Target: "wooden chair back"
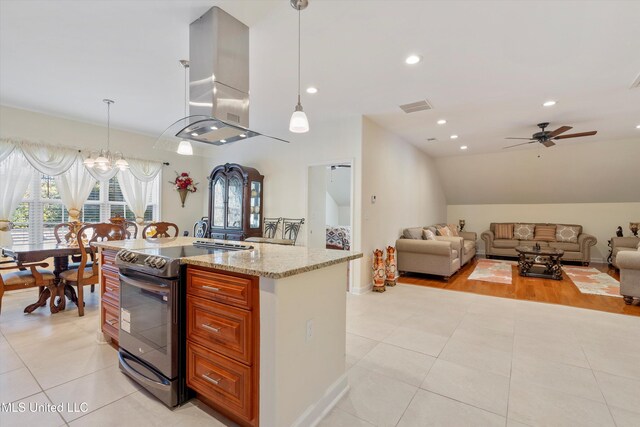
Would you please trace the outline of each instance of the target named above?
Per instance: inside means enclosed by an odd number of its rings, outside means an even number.
[[[85,224],[81,222],[69,222],[57,224],[54,228],[54,236],[58,244],[59,243],[69,243],[77,239],[78,232]]]
[[[80,272],[84,269],[89,261],[95,258],[97,248],[90,244],[96,242],[119,240],[123,240],[129,237],[129,234],[123,225],[107,223],[97,223],[95,224],[87,224],[80,229],[78,234],[86,237],[79,246],[81,255],[80,264],[78,268]],[[92,267],[95,275],[98,275],[98,263],[94,262]],[[78,282],[82,280],[80,274]]]
[[[177,225],[173,223],[165,222],[157,222],[146,225],[142,231],[142,237],[146,239],[149,238],[164,238],[177,237],[179,233],[179,229]],[[152,235],[147,234],[154,228],[155,233]],[[171,229],[173,229],[174,233],[173,235],[169,234]]]

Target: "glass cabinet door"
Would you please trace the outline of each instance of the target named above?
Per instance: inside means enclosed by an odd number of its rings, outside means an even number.
[[[225,182],[225,178],[222,176],[218,176],[220,177],[215,178],[214,184],[213,205],[213,219],[212,226],[217,227],[224,227],[224,216]]]
[[[262,198],[261,189],[261,183],[256,181],[251,181],[250,206],[250,216],[249,227],[253,229],[260,228],[261,218],[261,196]]]
[[[239,229],[242,228],[242,196],[243,186],[242,179],[237,176],[232,176],[229,178],[228,189],[227,221],[226,228],[235,228]]]

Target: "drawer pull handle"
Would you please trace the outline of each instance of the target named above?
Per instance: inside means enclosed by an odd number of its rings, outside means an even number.
[[[108,322],[106,323],[108,323],[112,326],[119,321],[116,319],[110,319],[106,321]]]
[[[206,285],[202,285],[203,288],[213,291],[217,292],[221,290],[220,289],[216,287]]]
[[[222,378],[214,379],[208,376],[208,374],[202,374],[202,378],[211,383],[216,384],[214,385],[219,385],[220,381],[222,381]]]
[[[213,332],[218,333],[220,332],[220,328],[218,328],[214,327],[209,324],[202,324],[201,327],[205,329],[209,330]]]

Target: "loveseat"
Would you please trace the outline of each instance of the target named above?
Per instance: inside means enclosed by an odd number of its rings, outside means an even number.
[[[616,269],[620,268],[617,261],[618,254],[623,251],[636,251],[638,246],[640,243],[640,238],[638,237],[628,236],[630,237],[613,237],[611,240],[611,263]]]
[[[399,272],[413,272],[443,276],[447,280],[476,255],[476,246],[477,234],[473,232],[457,232],[459,236],[448,236],[438,235],[437,225],[424,227],[415,227],[404,229],[401,237],[396,241],[397,259],[397,267]],[[425,230],[429,230],[436,236],[431,240],[425,239]]]
[[[626,304],[630,304],[633,302],[633,298],[640,298],[640,242],[635,250],[625,250],[618,253],[617,260],[620,271],[620,292],[623,297]]]
[[[495,256],[510,257],[518,257],[515,247],[520,246],[532,246],[537,243],[542,247],[550,247],[564,250],[563,261],[579,262],[586,266],[589,265],[591,247],[597,243],[597,239],[591,235],[583,233],[582,226],[570,224],[526,223],[490,223],[490,229],[482,233],[481,237],[485,244],[485,254],[488,259]]]

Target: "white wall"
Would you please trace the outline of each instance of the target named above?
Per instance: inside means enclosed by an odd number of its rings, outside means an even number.
[[[339,225],[339,208],[336,202],[330,194],[326,191],[326,210],[325,208],[326,214],[326,225],[336,226]]]
[[[164,162],[170,162],[170,166],[163,167],[161,181],[161,220],[177,223],[181,231],[188,230],[192,233],[194,222],[201,217],[208,183],[200,160],[192,157],[185,157],[172,153],[153,149],[155,138],[139,134],[117,130],[111,127],[111,149],[123,152],[124,156]],[[0,106],[0,137],[22,139],[33,142],[72,147],[84,150],[98,150],[106,147],[106,127],[3,106]],[[189,194],[183,209],[179,197],[169,182],[174,178],[175,172],[190,172],[192,177],[199,183],[199,192]],[[112,110],[112,124],[117,126],[117,121]]]
[[[597,245],[592,249],[591,256],[593,262],[604,262],[609,254],[607,241],[614,236],[617,226],[622,225],[625,235],[631,235],[628,227],[630,222],[640,221],[640,202],[634,203],[594,203],[572,204],[519,204],[449,205],[447,211],[447,223],[457,223],[459,219],[466,219],[465,231],[476,231],[479,239],[482,232],[489,229],[490,222],[540,222],[574,224],[583,225],[583,232],[594,235],[598,241]],[[479,240],[478,252],[484,254],[484,242]]]
[[[371,286],[371,265],[372,251],[377,248],[381,249],[394,244],[404,227],[423,226],[444,221],[446,217],[446,201],[433,160],[426,154],[397,136],[387,131],[366,117],[363,121],[363,155],[362,208],[363,217],[362,234],[362,249],[364,256],[361,289],[365,289]],[[372,194],[377,198],[375,204],[370,203]]]
[[[338,209],[338,225],[343,226],[350,226],[351,224],[351,207],[349,206],[339,206]]]

